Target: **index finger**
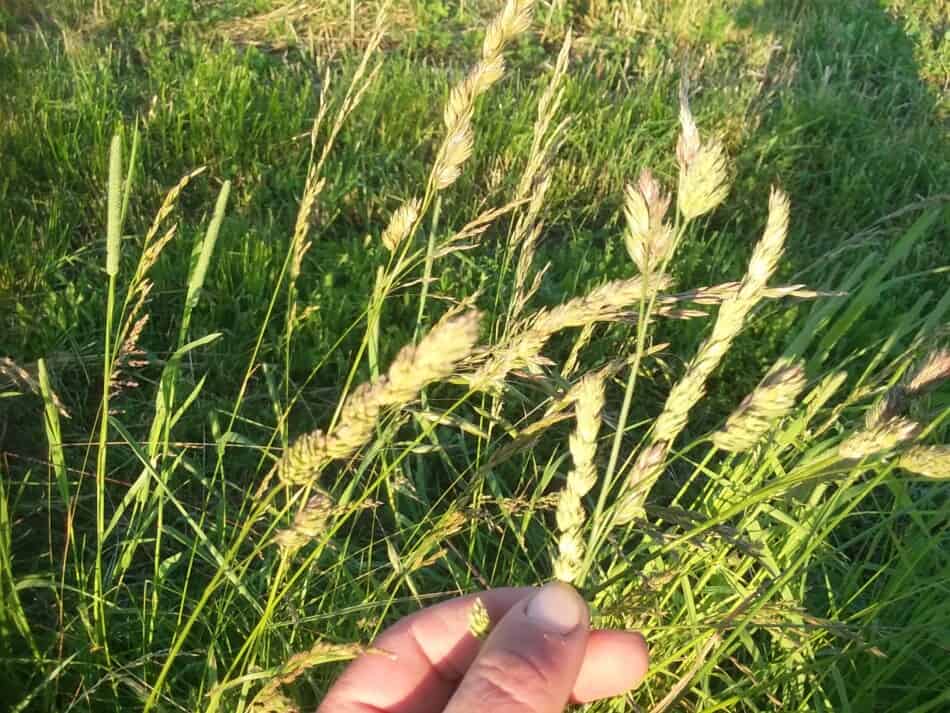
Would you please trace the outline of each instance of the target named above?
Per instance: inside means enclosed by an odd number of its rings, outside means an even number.
[[[351,664],[330,691],[318,709],[318,713],[436,713],[443,709],[480,647],[480,641],[469,632],[469,616],[476,599],[481,599],[492,621],[498,621],[512,606],[530,596],[537,589],[529,587],[496,589],[455,599],[424,609],[401,620],[381,634],[373,645],[392,654],[392,657],[370,655],[361,657]]]

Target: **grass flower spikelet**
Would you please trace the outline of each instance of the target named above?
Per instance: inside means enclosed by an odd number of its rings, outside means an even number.
[[[641,273],[645,275],[653,271],[666,260],[673,245],[674,231],[664,220],[670,201],[670,196],[663,193],[660,185],[649,170],[645,169],[641,174],[637,186],[627,186],[625,193],[625,215],[627,223],[625,241],[628,252]]]
[[[327,522],[333,513],[334,507],[333,501],[327,493],[319,492],[310,498],[306,505],[295,516],[293,524],[289,529],[281,530],[275,535],[274,540],[280,548],[289,554],[298,550],[307,543],[318,537],[325,530]]]
[[[418,198],[413,198],[402,204],[393,214],[387,227],[381,237],[381,241],[388,251],[394,253],[409,234],[418,217],[421,204]]]
[[[763,236],[754,249],[747,273],[735,294],[724,300],[710,336],[702,345],[681,380],[672,389],[655,427],[654,440],[672,443],[685,426],[690,411],[705,393],[705,385],[709,377],[718,366],[741,330],[750,311],[764,295],[767,282],[774,271],[782,252],[788,228],[789,214],[789,201],[782,191],[773,188],[769,204],[769,215]]]
[[[383,409],[401,407],[416,399],[425,385],[444,379],[453,373],[457,364],[471,354],[478,337],[480,315],[473,310],[461,315],[443,319],[415,346],[404,347],[394,359],[387,374],[357,387],[345,401],[336,426],[328,433],[318,430],[300,437],[285,453],[280,465],[280,474],[285,483],[300,484],[312,481],[330,461],[351,456],[370,439]]]
[[[800,363],[776,366],[729,417],[724,428],[713,435],[713,443],[720,449],[733,452],[741,452],[751,449],[771,427],[773,423],[785,416],[792,408],[807,382],[803,367]]]
[[[595,485],[597,476],[594,460],[596,453],[597,437],[601,423],[601,413],[605,403],[603,373],[594,372],[583,377],[576,393],[575,409],[577,425],[570,437],[569,446],[575,468],[567,474],[566,484],[559,497],[556,519],[560,535],[557,555],[554,562],[554,575],[564,582],[573,582],[579,574],[585,546],[581,534],[586,517],[582,499]]]
[[[698,129],[691,113],[684,87],[681,93],[680,120],[682,129],[677,146],[677,156],[680,168],[677,195],[677,205],[680,212],[686,220],[691,220],[711,211],[719,205],[728,194],[730,187],[727,172],[727,160],[724,147],[718,140],[701,141]]]
[[[897,417],[889,420],[872,429],[865,429],[853,434],[839,445],[838,452],[841,457],[848,460],[860,460],[866,457],[886,453],[913,440],[919,435],[921,428],[919,424],[909,419],[901,417]]]
[[[937,445],[935,446],[919,446],[913,447],[901,454],[897,462],[898,466],[908,471],[928,478],[945,479],[950,478],[950,445]]]
[[[469,632],[476,638],[481,639],[485,639],[491,631],[491,619],[488,611],[484,603],[480,597],[476,597],[469,612]]]

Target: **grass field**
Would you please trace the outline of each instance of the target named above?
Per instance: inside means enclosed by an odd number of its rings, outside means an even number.
[[[312,709],[341,665],[397,617],[433,601],[489,587],[571,579],[593,605],[596,624],[642,629],[654,659],[647,681],[628,698],[591,705],[593,711],[942,711],[950,708],[950,489],[940,478],[950,475],[950,207],[950,25],[939,0],[538,0],[526,29],[509,17],[486,34],[502,0],[392,0],[382,23],[379,3],[360,0],[13,0],[0,5],[0,451],[0,685],[9,711],[283,711]],[[659,198],[637,182],[646,167],[673,197],[664,223]],[[686,91],[699,138],[681,125],[680,88]]]

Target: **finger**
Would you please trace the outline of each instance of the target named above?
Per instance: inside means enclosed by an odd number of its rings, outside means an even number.
[[[553,583],[547,585],[525,602],[512,607],[489,636],[445,709],[445,713],[468,713],[485,710],[495,713],[562,713],[569,700],[583,662],[588,639],[589,615],[586,604],[573,588],[563,583]]]
[[[599,699],[621,695],[636,687],[646,674],[649,661],[648,649],[644,638],[638,633],[625,631],[595,630],[590,633],[584,659],[570,698],[573,703],[584,703]]]
[[[511,607],[538,592],[536,587],[497,589],[444,602],[404,618],[377,638],[373,645],[394,656],[366,655],[351,664],[322,702],[317,713],[441,713],[462,677],[475,659],[481,644],[469,631],[469,615],[476,596],[480,598],[488,611],[492,622],[499,622]],[[579,703],[622,694],[638,684],[645,674],[648,661],[647,647],[639,634],[622,631],[592,631],[589,636],[582,666],[571,696],[571,702]]]
[[[469,616],[476,597],[481,599],[493,622],[500,621],[513,606],[537,592],[535,587],[497,589],[448,601],[425,609],[401,620],[379,636],[373,646],[392,655],[364,655],[348,667],[318,708],[319,713],[441,713],[462,677],[478,653],[481,642],[469,632]]]

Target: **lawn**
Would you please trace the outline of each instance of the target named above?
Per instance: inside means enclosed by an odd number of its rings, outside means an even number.
[[[13,0],[0,6],[0,397],[0,683],[10,711],[311,710],[342,665],[396,618],[431,602],[481,589],[568,579],[590,600],[597,625],[642,629],[652,649],[652,671],[636,693],[589,707],[599,711],[937,711],[950,709],[950,489],[950,319],[950,33],[940,0],[538,0],[523,23],[498,0],[393,0],[388,5],[362,0]]]

